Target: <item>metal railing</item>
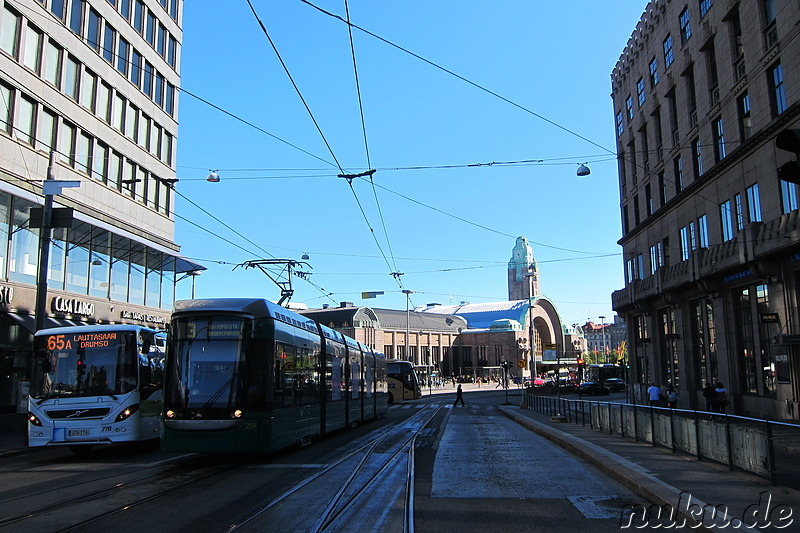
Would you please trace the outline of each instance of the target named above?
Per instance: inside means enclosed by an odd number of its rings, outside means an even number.
[[[567,421],[655,446],[670,448],[673,452],[691,455],[700,460],[710,460],[727,465],[731,469],[737,469],[755,474],[775,484],[800,489],[800,425],[737,416],[728,414],[592,400],[579,400],[531,394],[525,394],[525,407],[549,416],[563,415]]]

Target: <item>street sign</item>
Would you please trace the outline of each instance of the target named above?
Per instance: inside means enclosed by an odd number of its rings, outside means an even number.
[[[777,313],[761,313],[760,318],[761,316],[761,322],[764,323],[779,323],[779,314]]]
[[[523,369],[527,368],[527,361],[524,359],[520,359],[517,361],[517,365],[518,367]]]

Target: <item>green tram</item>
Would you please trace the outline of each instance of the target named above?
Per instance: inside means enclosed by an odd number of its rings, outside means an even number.
[[[263,299],[228,298],[222,299],[187,300],[176,302],[167,338],[162,441],[162,450],[176,452],[234,453],[267,453],[296,445],[307,444],[316,437],[386,415],[388,408],[386,359],[383,354],[310,319]]]

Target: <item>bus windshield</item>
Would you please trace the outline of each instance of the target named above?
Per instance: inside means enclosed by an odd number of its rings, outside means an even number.
[[[94,332],[88,329],[79,333],[40,335],[36,337],[37,351],[41,356],[38,360],[39,367],[31,395],[36,398],[51,398],[125,394],[135,389],[137,385],[137,342],[133,332],[98,331]]]
[[[170,356],[169,382],[165,400],[166,404],[174,408],[200,409],[221,408],[236,405],[241,387],[239,372],[243,350],[243,342],[245,331],[249,329],[250,320],[238,317],[193,317],[173,319],[170,347]]]

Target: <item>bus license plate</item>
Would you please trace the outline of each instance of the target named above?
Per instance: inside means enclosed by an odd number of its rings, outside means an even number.
[[[89,430],[87,429],[74,429],[68,431],[68,436],[74,437],[79,436],[88,436],[89,434]]]

